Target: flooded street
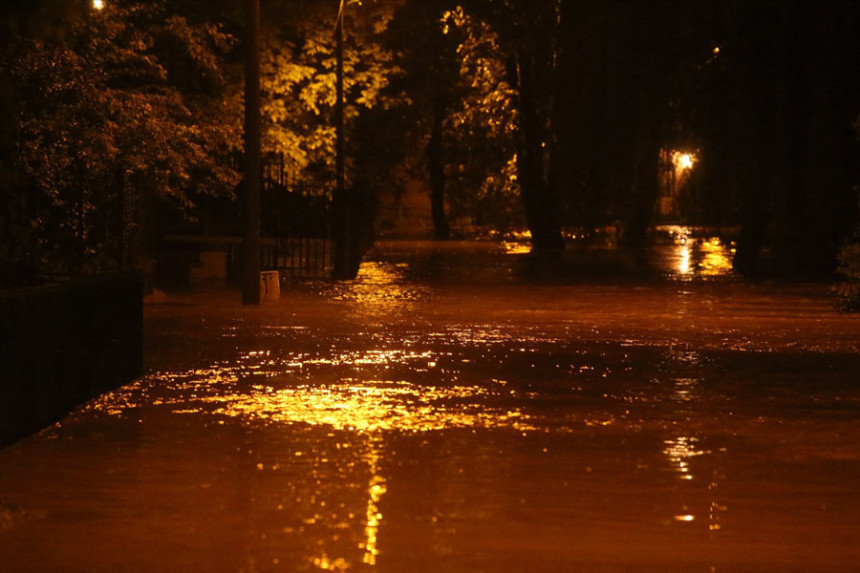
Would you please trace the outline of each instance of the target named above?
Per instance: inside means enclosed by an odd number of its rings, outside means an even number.
[[[146,376],[77,410],[61,423],[0,452],[0,572],[249,572],[268,571],[443,572],[687,572],[856,571],[860,547],[860,317],[833,312],[825,285],[746,283],[729,276],[726,248],[713,241],[694,241],[634,255],[598,250],[535,257],[495,243],[382,243],[371,253],[355,283],[308,281],[285,285],[280,302],[243,308],[238,291],[223,289],[149,296],[145,304]]]

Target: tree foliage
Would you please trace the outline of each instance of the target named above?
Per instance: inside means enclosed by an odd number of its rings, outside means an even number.
[[[38,267],[54,271],[75,272],[120,264],[123,250],[129,253],[129,228],[139,224],[140,207],[160,201],[188,215],[200,195],[229,195],[238,181],[237,174],[222,160],[239,142],[237,114],[220,96],[223,82],[219,56],[231,48],[232,38],[215,25],[193,25],[180,16],[165,14],[162,4],[126,2],[80,18],[64,36],[26,39],[10,62],[17,102],[16,149],[14,162],[27,183],[8,195],[6,229],[23,229],[32,239],[24,254]],[[8,207],[17,193],[16,209]]]
[[[519,200],[520,190],[517,173],[517,150],[516,145],[518,114],[515,108],[516,90],[509,82],[499,36],[488,23],[467,12],[461,5],[443,14],[444,31],[457,39],[456,57],[459,70],[454,99],[444,123],[448,151],[449,199],[456,215],[468,214],[479,223],[503,228],[523,223]]]
[[[338,2],[289,5],[289,12],[279,14],[278,25],[265,28],[261,60],[263,92],[264,150],[284,154],[290,171],[299,177],[320,182],[333,181],[335,149],[336,62],[334,29],[338,11]],[[403,72],[395,61],[395,54],[384,46],[381,39],[393,16],[398,2],[361,2],[350,0],[344,4],[344,63],[345,119],[348,135],[353,135],[360,114],[369,110],[389,108],[396,101],[387,89],[393,77]],[[355,178],[354,149],[347,157],[347,179]],[[347,141],[357,142],[352,136]]]
[[[407,75],[403,84],[415,111],[410,117],[412,148],[409,163],[413,177],[428,178],[437,238],[448,237],[447,216],[471,221],[494,229],[523,225],[517,158],[518,114],[518,89],[511,81],[507,50],[499,33],[498,14],[482,3],[436,0],[409,4],[399,16],[395,41],[402,54]]]
[[[506,73],[507,83],[511,89],[513,107],[516,111],[515,124],[516,173],[525,217],[532,235],[532,247],[539,250],[563,248],[558,208],[556,183],[554,173],[557,160],[554,126],[561,15],[561,0],[492,0],[468,4],[477,16],[487,22],[495,33]]]
[[[836,307],[844,312],[860,312],[860,222],[857,222],[853,237],[840,249],[838,256],[839,265],[837,270],[844,280],[835,287]],[[855,145],[860,142],[860,113],[854,118],[853,127]],[[856,184],[852,187],[856,197],[860,200],[860,184]]]

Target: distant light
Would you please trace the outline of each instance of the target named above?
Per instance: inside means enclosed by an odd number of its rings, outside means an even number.
[[[713,49],[713,53],[715,56],[719,54],[720,52],[720,48],[721,47],[717,46]]]
[[[694,163],[694,158],[688,153],[678,155],[676,163],[677,167],[682,170],[691,169]]]
[[[104,7],[104,0],[93,0],[92,5],[94,9],[98,10],[102,10]]]

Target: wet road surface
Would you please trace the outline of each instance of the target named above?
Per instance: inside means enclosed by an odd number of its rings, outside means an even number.
[[[748,284],[726,277],[709,246],[666,248],[654,260],[618,260],[622,255],[565,254],[549,260],[510,253],[490,244],[380,244],[354,283],[304,282],[286,286],[281,301],[256,308],[243,307],[235,290],[216,290],[149,297],[145,306],[147,376],[89,403],[59,424],[0,452],[0,571],[106,571],[645,572],[857,571],[860,553],[860,318],[834,313],[822,285]]]

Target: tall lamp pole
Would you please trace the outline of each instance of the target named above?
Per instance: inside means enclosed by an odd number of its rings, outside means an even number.
[[[336,131],[336,185],[339,193],[343,193],[345,189],[344,142],[344,79],[343,36],[344,0],[340,0],[336,29],[336,107],[335,111]]]
[[[260,274],[261,266],[260,254],[261,234],[261,180],[262,176],[261,157],[261,118],[259,37],[260,15],[259,0],[246,0],[246,38],[244,104],[244,223],[242,290],[242,303],[248,305],[259,305],[261,300]]]
[[[347,279],[352,278],[350,270],[350,243],[351,239],[350,224],[351,213],[349,197],[345,188],[344,131],[344,69],[343,52],[344,32],[343,25],[345,0],[339,0],[339,6],[335,31],[336,47],[336,98],[335,109],[336,149],[335,166],[336,185],[333,200],[333,265],[332,274],[334,279]]]

